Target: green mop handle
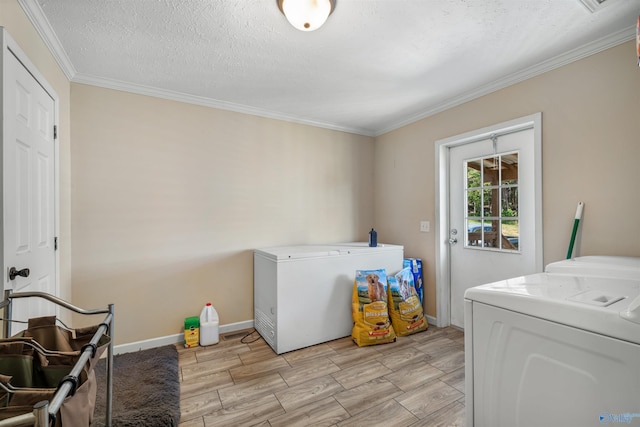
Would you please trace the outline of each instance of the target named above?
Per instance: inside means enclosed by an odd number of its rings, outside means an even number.
[[[584,203],[580,201],[578,204],[574,221],[572,233],[566,259],[571,259],[577,231],[582,214]]]

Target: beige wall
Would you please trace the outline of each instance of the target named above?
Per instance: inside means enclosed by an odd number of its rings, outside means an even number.
[[[373,219],[373,138],[344,133],[84,85],[72,84],[72,129],[73,299],[78,305],[91,307],[113,302],[116,308],[116,343],[124,343],[178,333],[185,317],[198,314],[205,302],[211,301],[219,312],[222,325],[253,320],[253,249],[266,246],[364,240]]]
[[[70,85],[68,80],[18,4],[16,0],[0,0],[0,23],[25,53],[34,65],[56,92],[59,99],[59,137],[58,141],[60,173],[60,222],[59,239],[60,263],[60,284],[61,298],[71,300],[71,247],[70,224],[70,116]],[[70,313],[61,313],[66,318]]]
[[[419,220],[435,221],[435,200],[434,143],[438,140],[542,111],[544,264],[565,258],[577,204],[580,200],[585,202],[581,233],[573,254],[582,255],[602,254],[640,256],[640,221],[637,216],[640,211],[637,162],[640,156],[640,70],[636,64],[635,43],[629,42],[417,122],[377,138],[375,156],[377,169],[386,171],[375,176],[375,221],[381,236],[392,243],[404,243],[406,256],[421,257],[425,263],[426,306],[428,315],[436,316],[435,249],[435,233],[419,233]]]

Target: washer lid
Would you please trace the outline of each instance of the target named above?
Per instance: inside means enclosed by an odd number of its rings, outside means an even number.
[[[483,303],[609,336],[640,344],[640,322],[634,314],[640,300],[640,280],[546,273],[540,273],[492,283],[468,289],[465,293],[465,299]]]
[[[564,260],[552,263],[546,266],[545,272],[555,273],[609,277],[627,278],[640,280],[640,257],[601,256],[585,256],[568,260]]]

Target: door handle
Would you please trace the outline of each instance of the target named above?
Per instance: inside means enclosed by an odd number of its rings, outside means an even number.
[[[15,267],[11,267],[9,271],[9,280],[13,280],[18,276],[20,276],[26,278],[29,276],[30,272],[29,268],[25,268],[21,270],[17,270]]]
[[[450,245],[454,245],[457,244],[458,241],[456,236],[458,232],[457,229],[453,228],[450,231],[450,236],[452,236],[448,241]]]

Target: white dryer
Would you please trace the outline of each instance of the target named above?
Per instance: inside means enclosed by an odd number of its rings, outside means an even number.
[[[635,279],[640,280],[640,257],[602,256],[584,256],[552,263],[546,266],[545,272],[564,274],[579,275]]]
[[[622,422],[640,423],[640,296],[640,268],[640,259],[599,258],[589,260],[565,261],[549,265],[546,272],[497,282],[469,289],[465,294],[465,357],[467,427],[597,426]]]

